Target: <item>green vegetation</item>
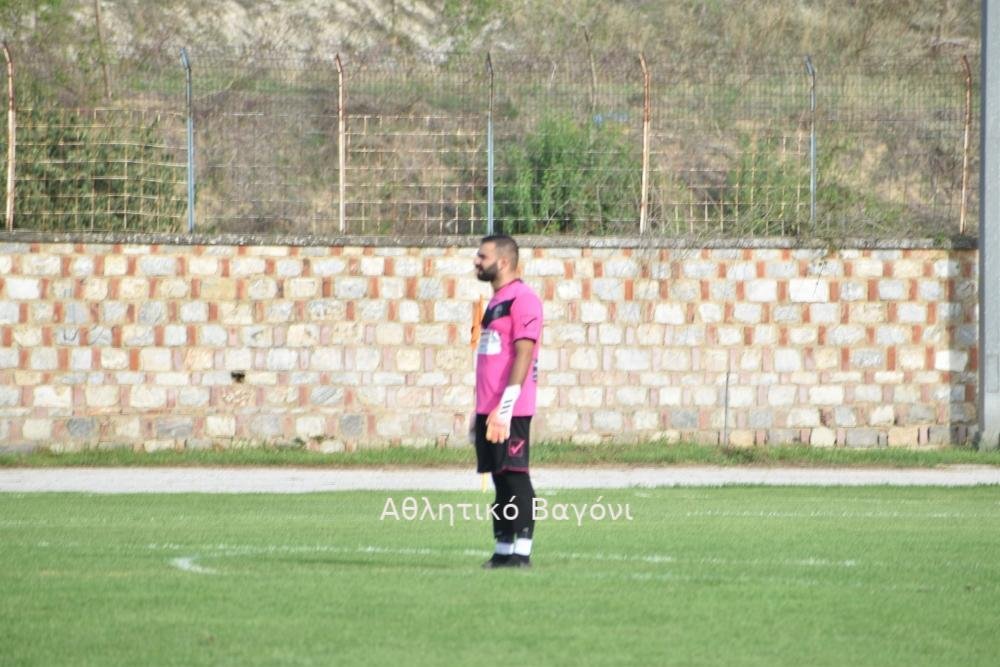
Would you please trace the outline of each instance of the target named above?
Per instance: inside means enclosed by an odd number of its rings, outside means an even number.
[[[633,444],[576,445],[563,442],[544,442],[533,445],[532,458],[535,465],[691,465],[846,466],[926,467],[954,464],[1000,465],[1000,452],[955,447],[923,450],[889,448],[873,449],[816,448],[805,446],[730,448],[656,442]],[[385,448],[326,454],[309,450],[302,444],[281,447],[258,445],[226,450],[163,451],[151,453],[137,452],[127,448],[95,449],[66,453],[55,453],[43,450],[32,453],[0,453],[0,467],[111,466],[305,466],[325,467],[404,466],[473,466],[474,455],[470,447],[452,448]]]
[[[523,234],[584,233],[603,233],[622,228],[622,223],[633,220],[637,210],[641,159],[621,125],[611,122],[587,127],[566,116],[546,116],[538,123],[537,127],[520,141],[506,146],[500,153],[499,177],[495,195],[498,219],[503,220],[506,232]]]
[[[183,166],[165,145],[159,121],[131,113],[106,110],[86,112],[30,106],[19,114],[16,213],[19,227],[44,230],[96,229],[101,230],[178,231],[185,208]],[[0,141],[0,150],[6,155],[6,137],[5,133]],[[0,207],[7,196],[4,188],[0,193]]]
[[[798,235],[801,228],[809,226],[809,208],[808,203],[809,179],[808,160],[783,157],[775,143],[780,143],[780,137],[770,139],[744,135],[739,140],[740,150],[736,167],[727,174],[726,201],[722,203],[721,218],[734,221],[737,232],[754,236],[774,234]]]
[[[348,127],[348,224],[354,232],[467,233],[485,219],[485,115],[488,97],[484,57],[491,52],[496,69],[496,220],[516,233],[631,234],[639,219],[642,95],[638,53],[646,54],[652,81],[652,168],[647,216],[653,231],[686,236],[796,234],[875,237],[954,232],[963,203],[971,219],[977,206],[975,150],[970,157],[970,187],[962,193],[965,76],[958,57],[968,55],[977,72],[979,1],[879,0],[860,3],[753,0],[735,5],[719,0],[608,2],[601,0],[448,0],[443,3],[379,3],[349,12],[296,0],[280,3],[236,3],[222,22],[210,3],[105,2],[105,36],[101,38],[91,0],[0,0],[0,22],[16,56],[19,106],[38,99],[37,109],[156,108],[183,113],[184,95],[176,45],[187,45],[194,61],[199,226],[202,231],[329,232],[337,211],[337,91],[330,42],[344,45]],[[176,214],[178,173],[159,173],[185,151],[174,124],[144,119],[108,138],[94,135],[83,118],[65,117],[81,146],[69,160],[47,158],[66,149],[51,123],[38,122],[30,145],[19,149],[18,226],[46,229],[166,229]],[[808,53],[817,67],[819,171],[816,224],[808,220],[808,84],[802,62]],[[122,176],[120,166],[138,164],[100,142],[146,146],[146,162]],[[136,195],[158,210],[154,216],[124,216]]]
[[[1000,579],[1000,489],[820,488],[632,489],[538,492],[552,510],[557,502],[587,513],[580,527],[572,509],[566,521],[539,520],[531,570],[488,572],[478,568],[491,549],[489,522],[462,515],[461,502],[484,507],[489,496],[478,493],[362,492],[298,495],[135,495],[23,494],[0,496],[0,639],[5,663],[22,665],[425,664],[496,665],[496,652],[485,647],[483,638],[496,636],[498,619],[517,620],[517,634],[501,646],[505,660],[521,664],[754,665],[994,665],[1000,644],[994,621]],[[455,520],[383,518],[390,498],[398,509],[409,496],[438,510],[450,504]],[[629,510],[627,519],[594,521],[587,511],[594,503]]]

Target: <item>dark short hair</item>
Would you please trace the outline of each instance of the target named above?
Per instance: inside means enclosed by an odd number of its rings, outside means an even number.
[[[481,239],[481,243],[493,243],[499,252],[506,256],[511,262],[512,268],[517,268],[519,257],[519,248],[517,243],[511,236],[503,234],[496,234],[486,236]]]

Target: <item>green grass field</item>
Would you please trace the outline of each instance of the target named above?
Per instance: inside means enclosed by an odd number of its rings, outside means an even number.
[[[628,504],[632,520],[595,520],[539,521],[532,570],[482,571],[478,564],[488,556],[489,525],[484,521],[463,519],[459,503],[485,503],[488,496],[477,493],[361,492],[306,495],[158,495],[0,494],[0,664],[7,665],[529,665],[627,664],[728,665],[994,665],[1000,652],[1000,488],[732,488],[717,489],[637,489],[540,492],[550,505]],[[381,518],[390,497],[399,511],[406,496],[456,508],[456,521]]]

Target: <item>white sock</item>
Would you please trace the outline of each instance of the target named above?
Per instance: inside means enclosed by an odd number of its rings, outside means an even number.
[[[532,538],[517,538],[515,543],[513,546],[513,553],[523,556],[530,556],[532,545]]]
[[[495,551],[496,554],[501,555],[508,556],[514,553],[515,545],[509,542],[500,542],[496,542]]]

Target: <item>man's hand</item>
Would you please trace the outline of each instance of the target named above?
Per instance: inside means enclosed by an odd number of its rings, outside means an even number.
[[[498,412],[500,408],[497,408],[487,417],[486,428],[486,435],[487,441],[497,444],[501,444],[507,440],[509,436],[510,422],[504,423]]]
[[[474,409],[470,416],[468,426],[468,431],[467,435],[469,444],[474,446],[476,442],[476,419],[477,415]]]
[[[509,385],[505,390],[498,406],[487,417],[487,428],[486,437],[489,442],[500,444],[506,441],[510,434],[510,427],[514,405],[519,397],[521,389],[519,385]]]

